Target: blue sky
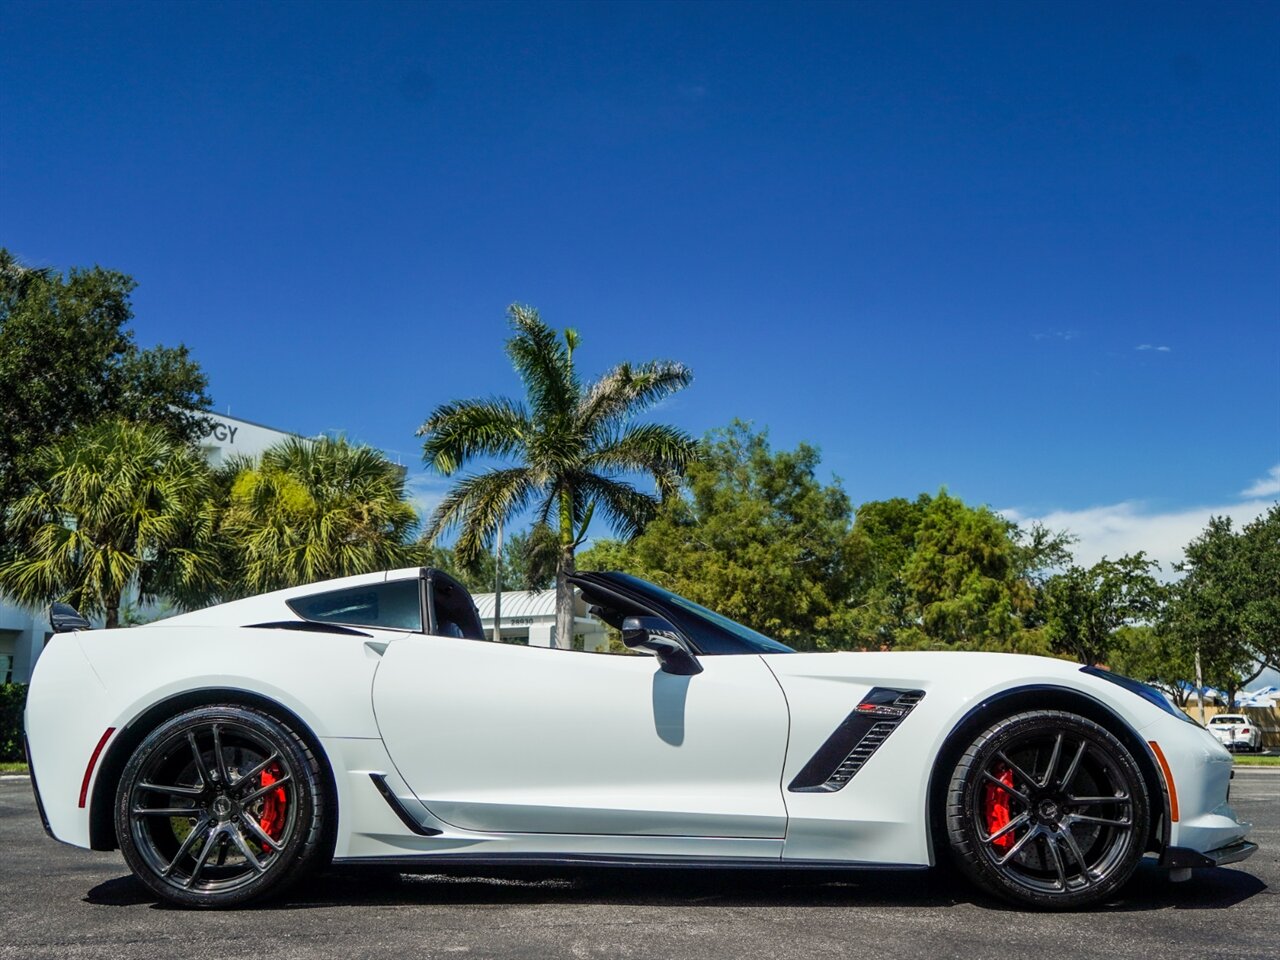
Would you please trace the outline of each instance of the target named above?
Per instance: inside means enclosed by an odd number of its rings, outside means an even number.
[[[659,414],[698,434],[738,416],[769,428],[778,445],[812,441],[857,501],[938,489],[1078,530],[1084,557],[1146,546],[1167,559],[1215,511],[1250,517],[1280,494],[1280,342],[1280,6],[1273,4],[301,4],[0,3],[0,243],[34,265],[103,264],[135,275],[138,340],[188,344],[209,374],[217,409],[306,434],[334,429],[401,455],[428,500],[439,483],[420,477],[415,428],[440,401],[519,390],[501,351],[508,302],[535,304],[552,324],[580,329],[587,373],[622,359],[675,358],[692,366],[696,382]]]

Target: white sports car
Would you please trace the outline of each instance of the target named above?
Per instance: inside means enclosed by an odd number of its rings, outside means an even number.
[[[799,653],[652,584],[618,573],[579,573],[573,581],[597,615],[620,631],[626,646],[654,656],[622,656],[486,642],[472,599],[456,581],[433,569],[411,569],[340,579],[232,602],[134,629],[90,631],[70,611],[36,666],[25,715],[33,784],[48,831],[58,840],[100,851],[119,847],[136,876],[161,898],[194,908],[228,906],[276,892],[322,862],[381,863],[412,870],[505,864],[610,864],[673,867],[926,868],[948,851],[971,878],[992,893],[1035,908],[1068,908],[1112,896],[1148,851],[1174,871],[1241,860],[1257,849],[1227,803],[1232,757],[1211,735],[1140,683],[1057,660],[1001,654],[939,653]]]

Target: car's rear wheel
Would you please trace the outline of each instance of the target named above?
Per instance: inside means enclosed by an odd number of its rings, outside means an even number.
[[[1010,901],[1046,909],[1069,909],[1109,898],[1130,878],[1144,851],[1150,820],[1149,800],[1144,778],[1128,749],[1106,729],[1083,717],[1066,712],[1045,710],[1022,713],[997,721],[977,736],[957,763],[950,784],[947,809],[948,834],[960,868],[983,888]]]
[[[299,734],[281,720],[259,710],[232,704],[192,708],[163,723],[144,738],[127,762],[118,788],[115,813],[117,834],[123,855],[136,876],[163,900],[190,907],[227,907],[281,892],[318,861],[322,844],[323,822],[328,813],[319,763]]]

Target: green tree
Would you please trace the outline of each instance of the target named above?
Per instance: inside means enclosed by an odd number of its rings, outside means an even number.
[[[1241,619],[1247,641],[1259,661],[1280,671],[1280,504],[1274,504],[1266,513],[1245,526],[1241,533],[1241,551],[1246,578]]]
[[[1066,531],[1055,531],[1034,520],[1028,527],[1011,523],[1009,527],[1010,536],[1015,545],[1015,563],[1021,577],[1029,586],[1033,595],[1032,605],[1024,612],[1023,623],[1028,630],[1040,630],[1045,626],[1047,609],[1046,594],[1047,585],[1055,574],[1071,565],[1073,557],[1071,548],[1079,538]]]
[[[40,451],[33,461],[33,488],[10,508],[5,531],[14,547],[14,556],[0,567],[0,589],[24,605],[41,606],[57,599],[69,602],[87,616],[105,615],[107,627],[118,626],[122,599],[135,586],[145,601],[161,595],[188,596],[207,594],[219,578],[219,556],[202,533],[212,484],[210,473],[202,458],[188,445],[173,440],[161,427],[110,420],[78,430]]]
[[[459,479],[430,520],[426,538],[432,543],[446,528],[459,527],[455,551],[463,565],[474,562],[499,526],[533,506],[540,521],[549,522],[558,537],[556,645],[567,647],[572,643],[573,599],[567,578],[575,569],[575,552],[583,542],[595,511],[599,510],[619,534],[628,539],[640,533],[658,510],[659,498],[637,489],[627,478],[638,473],[652,477],[662,498],[673,493],[697,446],[684,432],[666,425],[630,423],[637,414],[690,383],[691,372],[678,362],[656,361],[635,365],[623,362],[592,383],[582,384],[573,360],[579,336],[570,329],[561,338],[529,308],[513,304],[508,313],[514,331],[506,350],[526,390],[527,404],[500,398],[447,403],[437,408],[417,431],[424,439],[424,461],[444,476],[454,476],[465,464],[491,457],[507,463]]]
[[[418,519],[406,496],[403,470],[369,447],[349,444],[345,439],[324,438],[314,441],[291,438],[265,451],[258,462],[236,462],[220,527],[228,542],[234,568],[227,591],[233,595],[248,595],[316,581],[409,565],[415,557],[411,537]]]
[[[984,507],[970,507],[943,490],[928,502],[915,535],[913,547],[902,568],[901,577],[905,588],[904,619],[907,625],[897,629],[894,645],[903,648],[981,650],[1030,653],[1047,653],[1037,631],[1026,629],[1026,622],[1035,605],[1036,592],[1029,576],[1033,553],[1021,542],[1017,525]]]
[[[26,493],[34,476],[36,452],[76,429],[110,418],[158,424],[173,438],[192,440],[204,425],[197,412],[208,408],[207,380],[184,347],[139,350],[127,325],[133,316],[129,297],[135,282],[124,274],[99,268],[71,270],[65,277],[55,271],[26,269],[6,250],[0,248],[0,511]]]
[[[914,549],[916,536],[932,499],[928,494],[922,494],[914,501],[903,498],[867,502],[857,508],[851,538],[851,616],[859,646],[874,649],[893,646],[899,634],[914,627],[913,613],[904,571],[908,559]]]
[[[783,642],[802,648],[849,648],[852,636],[848,606],[851,503],[839,483],[824,486],[818,479],[819,451],[804,443],[792,451],[772,451],[766,433],[737,422],[707,435],[698,460],[687,469],[685,496],[670,499],[642,534],[626,545],[613,541],[598,542],[583,557],[583,565],[593,569],[620,569],[647,578]]]
[[[1229,517],[1212,517],[1205,530],[1186,547],[1184,561],[1175,567],[1184,577],[1173,586],[1164,619],[1164,628],[1191,650],[1199,650],[1204,680],[1232,696],[1259,675],[1266,665],[1280,660],[1280,506],[1275,506],[1237,534]]]
[[[1155,685],[1170,694],[1179,706],[1186,707],[1195,678],[1194,651],[1189,649],[1176,637],[1152,625],[1125,625],[1114,631],[1108,664],[1115,672]]]
[[[983,507],[973,508],[944,492],[935,497],[923,493],[913,501],[901,498],[863,503],[857,510],[852,535],[852,615],[860,646],[865,648],[902,647],[984,649],[1039,653],[1049,652],[1043,637],[1042,593],[1048,570],[1067,563],[1072,536],[1034,524],[1023,528]]]
[[[1104,558],[1086,570],[1074,565],[1048,581],[1045,592],[1048,640],[1056,651],[1069,654],[1089,666],[1107,662],[1117,628],[1152,619],[1159,612],[1165,591],[1151,573],[1159,566],[1140,551],[1114,561]]]

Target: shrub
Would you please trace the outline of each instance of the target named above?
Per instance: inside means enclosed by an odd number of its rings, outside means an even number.
[[[27,692],[27,685],[15,683],[0,684],[0,762],[19,762],[25,760],[23,745],[23,714]]]

